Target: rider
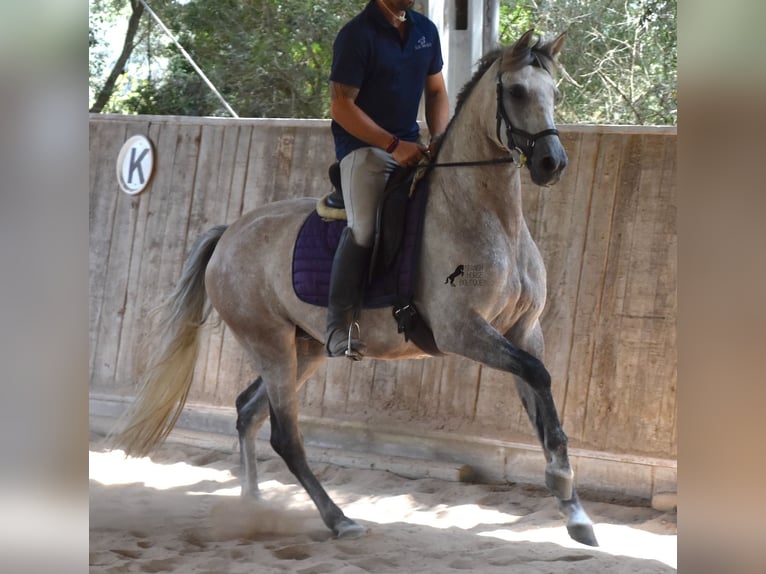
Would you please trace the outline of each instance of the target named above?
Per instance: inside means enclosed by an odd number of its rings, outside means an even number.
[[[349,330],[355,308],[360,302],[373,242],[377,206],[389,176],[398,165],[415,165],[429,149],[419,143],[418,112],[421,96],[425,94],[425,118],[432,140],[446,129],[449,119],[449,103],[442,71],[443,63],[438,29],[428,18],[410,9],[415,0],[370,0],[367,6],[341,29],[335,40],[330,78],[332,130],[337,158],[340,162],[341,180],[347,220],[333,263],[329,295],[326,346],[327,354],[332,357],[344,355],[358,361],[365,345],[355,336],[348,347]]]

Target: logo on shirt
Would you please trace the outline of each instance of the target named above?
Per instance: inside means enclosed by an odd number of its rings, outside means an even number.
[[[416,43],[414,47],[415,50],[421,50],[419,49],[429,48],[432,46],[432,42],[427,42],[425,36],[422,36]]]

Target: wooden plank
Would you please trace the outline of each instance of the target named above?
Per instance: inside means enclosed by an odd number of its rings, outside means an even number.
[[[676,325],[677,309],[677,231],[676,208],[677,203],[676,188],[676,154],[677,140],[674,136],[666,138],[665,155],[663,159],[660,202],[668,207],[663,221],[665,226],[662,231],[667,239],[668,249],[667,253],[668,263],[658,282],[658,294],[663,294],[663,300],[657,303],[658,308],[667,309],[666,331],[666,353],[663,359],[667,376],[660,381],[664,386],[664,392],[661,401],[658,424],[660,438],[657,445],[663,456],[675,458],[677,454],[677,369],[678,354]]]
[[[347,360],[335,358],[328,361],[326,368],[326,373],[322,408],[324,413],[332,413],[335,417],[346,412],[346,404],[350,393],[351,377],[351,362]]]
[[[592,150],[593,156],[589,157],[583,152],[580,156],[581,161],[595,162],[594,177],[589,187],[590,193],[589,208],[587,216],[587,229],[579,279],[572,335],[572,341],[567,370],[567,390],[560,411],[564,428],[572,441],[584,441],[585,421],[587,417],[588,395],[592,384],[591,375],[594,350],[598,336],[597,332],[603,293],[605,288],[604,277],[610,239],[616,188],[620,173],[620,162],[623,151],[623,139],[619,136],[594,134],[586,149]]]
[[[294,138],[293,145],[293,159],[285,196],[280,195],[279,199],[290,197],[320,197],[331,191],[328,175],[328,168],[335,160],[333,143],[330,130],[319,127],[301,130],[298,137]]]
[[[276,180],[277,151],[282,130],[278,127],[270,126],[265,129],[253,130],[249,150],[247,177],[243,202],[243,214],[270,201],[274,194],[274,188]]]
[[[349,361],[344,358],[339,359],[335,359],[335,362],[342,361],[347,363],[351,363],[351,368],[347,375],[349,380],[346,397],[345,412],[352,415],[356,418],[360,418],[364,419],[370,416],[374,412],[376,407],[372,401],[372,394],[373,382],[378,361],[372,360],[366,360],[355,362]]]
[[[136,361],[142,352],[140,345],[146,333],[144,326],[142,322],[146,315],[142,311],[142,302],[140,298],[142,293],[142,282],[148,270],[144,264],[146,231],[151,193],[154,182],[154,177],[142,193],[134,197],[133,201],[137,203],[136,207],[137,213],[131,253],[129,275],[120,349],[116,371],[116,380],[122,389],[131,388],[137,379]],[[145,134],[156,147],[162,126],[156,123],[149,123]]]
[[[315,374],[307,380],[300,391],[299,397],[300,413],[315,416],[324,416],[324,397],[326,377],[326,364],[319,368]],[[331,411],[328,416],[335,414]]]
[[[188,255],[197,237],[215,223],[221,222],[225,216],[227,198],[220,192],[221,165],[223,150],[224,126],[202,125],[200,133],[199,151],[196,160],[196,174],[194,179],[183,254],[184,258]],[[223,326],[213,323],[200,330],[199,349],[192,386],[189,399],[217,405],[216,392],[218,367]]]
[[[371,382],[371,400],[372,404],[376,410],[376,414],[379,418],[382,413],[386,413],[392,409],[396,393],[398,370],[396,362],[392,361],[378,360],[375,364],[374,376]]]
[[[568,171],[556,187],[549,191],[543,207],[543,218],[539,244],[544,256],[547,273],[548,294],[546,306],[541,318],[546,348],[544,362],[552,377],[552,387],[555,404],[562,410],[565,401],[569,360],[571,350],[580,274],[587,232],[588,214],[595,164],[593,160],[598,144],[597,140],[580,136],[577,141],[568,143],[571,164]]]
[[[103,158],[101,161],[91,161],[89,171],[89,225],[90,229],[89,246],[89,367],[91,385],[108,385],[112,378],[111,373],[105,371],[100,367],[96,369],[96,357],[100,352],[101,341],[100,339],[103,304],[105,295],[108,289],[107,274],[108,261],[117,199],[115,162],[122,144],[125,140],[126,126],[122,124],[91,123],[89,131],[91,156],[97,154]]]
[[[525,412],[517,393],[513,375],[490,368],[482,369],[478,396],[476,401],[474,421],[482,433],[489,433],[496,438],[507,437],[510,433],[523,432],[531,439],[536,439],[525,413],[522,420],[519,413]]]
[[[420,420],[427,420],[437,415],[440,411],[441,373],[446,361],[454,360],[454,357],[446,357],[444,358],[432,358],[424,360],[423,372],[420,388],[417,413]]]
[[[675,332],[671,327],[672,321],[648,317],[621,317],[615,364],[615,394],[609,398],[611,409],[606,425],[608,429],[602,449],[614,452],[627,452],[655,456],[671,451],[672,445],[668,445],[672,431],[663,417],[663,401],[670,392],[663,382],[673,380],[675,366],[665,358],[669,349],[674,348]]]
[[[618,291],[615,313],[620,317],[619,342],[615,378],[619,391],[611,399],[612,408],[606,447],[614,450],[617,444],[631,451],[652,454],[663,452],[667,445],[659,438],[656,425],[661,417],[663,396],[668,382],[674,380],[674,360],[668,360],[668,353],[675,354],[675,348],[669,344],[669,331],[673,331],[675,285],[664,279],[672,273],[676,254],[669,249],[672,245],[668,238],[675,236],[674,226],[667,223],[673,216],[669,202],[661,201],[663,172],[655,166],[661,166],[665,155],[663,136],[642,136],[639,151],[642,161],[634,213],[630,213],[627,218],[630,242],[621,258],[625,260],[624,277],[625,291]],[[641,417],[630,416],[637,405],[641,405]]]
[[[472,420],[481,369],[481,365],[471,360],[461,357],[452,357],[444,363],[439,381],[440,389],[439,414],[443,416],[455,425]],[[439,425],[443,425],[445,421],[439,421]]]
[[[160,263],[157,271],[159,284],[164,292],[170,292],[180,275],[185,257],[184,251],[187,240],[189,217],[194,190],[201,133],[201,126],[180,126],[176,141],[176,147],[170,183],[163,198],[167,205],[161,247]]]
[[[676,456],[676,309],[675,134],[646,131],[627,136],[619,131],[593,129],[564,132],[562,138],[570,157],[570,168],[558,187],[541,191],[522,173],[525,214],[541,249],[549,274],[549,304],[542,319],[547,345],[546,364],[554,377],[554,391],[565,429],[574,445],[664,456]],[[91,120],[90,291],[91,387],[106,384],[117,393],[130,392],[132,354],[145,332],[145,315],[174,285],[186,253],[201,230],[215,223],[234,221],[243,210],[284,197],[319,195],[327,190],[326,170],[333,157],[328,123],[267,121],[216,122],[197,118],[97,118]],[[346,420],[405,421],[417,429],[457,428],[495,437],[525,437],[525,442],[537,443],[509,377],[455,357],[417,361],[350,363],[332,360],[309,381],[300,394],[302,412]],[[219,330],[207,329],[203,335],[202,384],[192,386],[192,400],[229,405],[255,374],[230,331],[223,324]],[[133,210],[103,184],[115,185],[113,160],[127,132],[148,124],[158,152],[155,176],[148,189],[135,199]],[[111,152],[101,141],[121,132]],[[102,360],[107,354],[116,358],[116,365]],[[122,308],[117,322],[110,316]]]
[[[132,196],[122,192],[116,184],[115,174],[115,185],[110,186],[116,198],[106,270],[104,281],[107,286],[102,303],[98,334],[99,344],[95,354],[93,371],[102,383],[109,381],[116,386],[120,384],[120,380],[115,380],[120,352],[122,337],[123,319],[128,302],[127,298],[128,284],[134,236],[136,227],[138,200]],[[147,133],[149,125],[137,125],[133,124],[126,134],[126,138],[138,133]],[[118,152],[124,141],[110,142]]]
[[[248,160],[250,153],[250,145],[253,134],[253,128],[249,126],[238,126],[235,130],[229,129],[226,134],[228,140],[234,140],[234,144],[225,144],[226,150],[230,149],[229,145],[234,145],[232,171],[227,192],[221,194],[226,196],[226,210],[222,223],[230,223],[241,217],[248,167]],[[228,389],[227,396],[235,398],[242,391],[253,381],[256,375],[245,358],[244,351],[227,325],[222,325],[221,343],[217,377],[218,384]],[[225,404],[224,399],[218,398],[218,403]]]
[[[619,358],[619,336],[621,325],[619,314],[620,306],[626,286],[626,278],[630,250],[633,240],[633,227],[631,222],[635,215],[640,188],[642,143],[639,136],[629,136],[620,164],[620,174],[616,190],[615,205],[612,220],[612,232],[610,237],[597,332],[597,344],[594,351],[592,376],[589,389],[584,440],[602,450],[608,440],[609,421],[621,396],[626,393],[625,382],[617,377],[617,366]]]
[[[136,308],[134,312],[134,336],[131,345],[134,353],[139,353],[138,360],[131,363],[140,363],[144,355],[140,345],[145,344],[143,337],[149,330],[152,318],[150,312],[161,303],[170,291],[159,284],[158,271],[160,264],[162,241],[169,203],[166,198],[173,175],[174,160],[176,151],[177,127],[156,123],[151,127],[158,130],[152,140],[156,147],[155,170],[151,183],[141,195],[141,220],[142,235],[140,239],[138,278],[134,304]],[[133,392],[137,381],[125,381],[123,393]]]
[[[393,410],[406,413],[408,419],[416,415],[419,397],[421,381],[423,374],[424,360],[414,359],[404,360],[396,361],[397,369],[395,385],[392,398],[391,406]]]

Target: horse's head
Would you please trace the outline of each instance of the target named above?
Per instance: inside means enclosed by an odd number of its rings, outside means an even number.
[[[533,182],[542,186],[550,186],[558,181],[567,164],[567,157],[554,124],[553,111],[558,92],[555,82],[558,55],[564,40],[565,32],[550,42],[541,44],[539,38],[535,45],[530,44],[535,30],[531,28],[514,44],[502,52],[498,60],[497,87],[497,137],[500,143],[514,153],[521,153],[525,158]]]

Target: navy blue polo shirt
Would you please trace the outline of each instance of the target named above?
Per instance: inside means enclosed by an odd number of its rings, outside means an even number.
[[[389,23],[375,4],[375,0],[371,0],[363,11],[345,25],[338,34],[333,45],[333,60],[330,77],[331,81],[359,88],[356,104],[384,129],[406,141],[416,141],[419,134],[417,115],[427,76],[441,72],[443,64],[438,30],[432,21],[415,11],[407,10],[408,29],[406,39],[402,41],[397,29]],[[331,124],[338,161],[353,150],[370,145],[351,135],[333,120]]]

